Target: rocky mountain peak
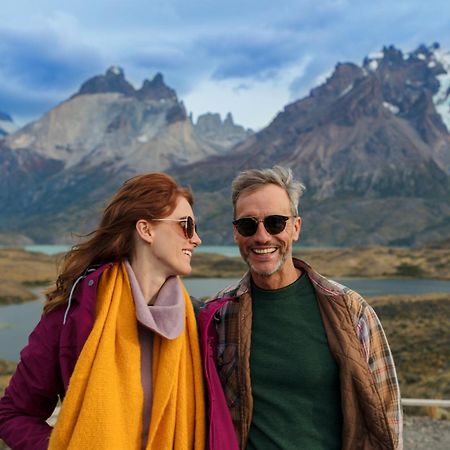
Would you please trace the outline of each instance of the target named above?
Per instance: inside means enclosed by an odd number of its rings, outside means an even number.
[[[339,63],[325,83],[311,91],[310,95],[287,106],[268,127],[234,149],[234,167],[240,167],[246,162],[265,167],[278,163],[294,168],[307,185],[309,195],[317,200],[351,195],[366,197],[383,198],[391,192],[405,196],[428,195],[442,196],[448,188],[450,180],[450,136],[444,125],[441,115],[437,113],[433,95],[443,85],[434,72],[436,66],[430,63],[435,50],[431,48],[426,55],[422,57],[423,48],[418,49],[414,58],[391,45],[365,59],[362,67],[352,63]],[[426,190],[422,180],[428,180]],[[450,85],[450,78],[445,86]]]
[[[229,112],[228,112],[224,120],[224,126],[235,126],[232,114]]]
[[[384,46],[382,52],[384,56],[383,55],[383,60],[389,64],[398,64],[402,62],[404,58],[403,57],[403,52],[399,49],[392,45],[388,46]]]
[[[162,73],[157,73],[151,81],[147,80],[149,79],[144,80],[142,87],[136,93],[137,97],[141,99],[160,100],[166,99],[177,100],[177,96],[176,92],[165,84]]]
[[[223,122],[220,113],[206,113],[198,116],[196,124],[194,126],[195,133],[202,139],[211,143],[217,148],[224,151],[234,146],[243,141],[253,133],[253,131],[249,129],[245,129],[243,126],[235,124],[232,114],[228,112]]]
[[[351,63],[338,63],[335,67],[335,69],[331,76],[327,79],[325,83],[318,87],[311,90],[310,96],[314,97],[323,97],[334,98],[342,95],[351,88],[356,80],[364,76],[364,72],[358,65]]]
[[[74,96],[89,94],[108,93],[119,93],[128,96],[134,95],[135,91],[134,87],[126,80],[123,69],[117,66],[112,66],[106,71],[105,75],[98,75],[91,78],[82,84],[78,92]]]

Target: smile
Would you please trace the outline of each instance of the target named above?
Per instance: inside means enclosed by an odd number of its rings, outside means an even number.
[[[273,253],[278,249],[275,247],[271,247],[267,248],[264,248],[252,249],[252,253],[253,252],[257,254],[268,254]]]
[[[183,249],[182,252],[186,255],[190,257],[192,257],[192,251],[187,249]]]

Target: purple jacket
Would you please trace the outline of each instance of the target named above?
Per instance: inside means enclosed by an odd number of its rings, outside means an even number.
[[[95,318],[96,294],[99,277],[108,265],[104,265],[80,280],[78,287],[71,301],[70,308],[66,305],[59,307],[42,317],[40,321],[29,337],[28,345],[21,351],[20,361],[3,398],[0,399],[0,436],[13,450],[46,450],[52,429],[46,422],[53,412],[59,399],[63,398],[79,355],[92,328]]]
[[[201,345],[206,384],[208,392],[209,403],[209,450],[239,450],[237,438],[218,373],[215,361],[215,350],[217,347],[217,333],[213,322],[215,313],[230,299],[226,298],[218,300],[212,308],[206,308],[201,310],[198,318],[200,331],[202,331],[201,338]]]

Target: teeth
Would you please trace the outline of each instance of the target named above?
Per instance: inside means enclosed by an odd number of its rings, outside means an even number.
[[[272,248],[257,249],[253,249],[253,252],[259,254],[265,254],[272,253],[277,249],[272,247]]]
[[[188,256],[192,257],[190,256],[192,256],[192,251],[188,250],[182,250],[182,252]]]

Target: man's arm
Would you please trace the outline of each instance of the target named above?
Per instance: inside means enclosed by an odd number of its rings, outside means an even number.
[[[372,307],[366,304],[359,319],[357,326],[357,331],[359,339],[363,347],[369,369],[371,372],[376,385],[377,391],[380,396],[383,403],[391,432],[394,440],[395,448],[399,450],[403,448],[403,418],[399,385],[393,358],[386,336],[380,321]]]

